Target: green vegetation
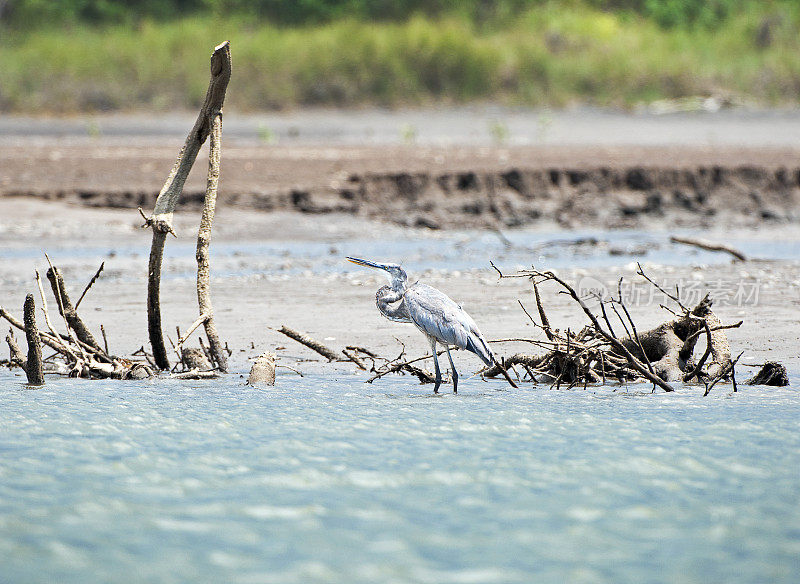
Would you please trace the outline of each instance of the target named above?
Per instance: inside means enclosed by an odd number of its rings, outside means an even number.
[[[2,19],[0,111],[33,112],[63,112],[132,109],[160,110],[198,107],[208,82],[208,59],[213,45],[228,38],[232,44],[234,71],[227,103],[240,110],[316,105],[395,105],[494,100],[512,104],[560,106],[574,102],[623,107],[654,99],[714,94],[769,104],[797,104],[800,99],[800,7],[791,1],[737,2],[730,0],[516,0],[445,2],[354,0],[143,0],[121,4],[104,0],[8,0]],[[36,24],[57,9],[61,26]],[[118,5],[138,6],[136,18]]]
[[[32,28],[43,22],[82,22],[91,24],[134,23],[144,19],[172,19],[206,13],[221,15],[237,14],[252,18],[266,19],[273,23],[287,25],[317,24],[344,18],[385,21],[403,21],[414,15],[437,17],[445,15],[458,15],[475,21],[501,23],[532,9],[556,4],[572,9],[579,3],[574,0],[302,0],[129,0],[125,2],[105,0],[5,0],[0,3],[0,21],[5,21],[17,28]],[[744,7],[748,9],[764,4],[761,0],[583,0],[585,5],[602,10],[633,13],[656,20],[663,27],[686,26],[714,27]]]

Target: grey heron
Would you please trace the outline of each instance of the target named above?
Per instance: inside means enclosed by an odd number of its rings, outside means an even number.
[[[512,387],[517,387],[493,353],[474,321],[460,306],[444,293],[426,284],[418,282],[409,285],[407,274],[397,263],[380,263],[353,257],[346,257],[349,261],[355,264],[386,271],[391,285],[380,287],[376,295],[376,304],[382,315],[395,322],[412,323],[427,337],[430,343],[435,367],[435,380],[434,393],[438,393],[442,379],[436,347],[437,343],[441,344],[446,350],[452,373],[453,391],[457,394],[458,375],[450,353],[450,345],[473,352],[487,365],[497,365]]]

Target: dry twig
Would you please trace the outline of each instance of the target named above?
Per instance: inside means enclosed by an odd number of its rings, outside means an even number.
[[[104,262],[102,262],[99,268],[95,274],[91,279],[83,291],[81,295],[75,305],[75,310],[77,310],[81,302],[89,290],[94,284],[99,277],[102,272],[104,268]]]

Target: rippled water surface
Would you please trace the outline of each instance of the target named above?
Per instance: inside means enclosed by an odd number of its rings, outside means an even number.
[[[538,387],[507,391],[502,384],[467,380],[460,395],[431,396],[430,389],[400,378],[369,386],[354,376],[280,377],[278,388],[250,389],[236,376],[209,382],[116,382],[55,379],[42,389],[27,389],[19,378],[2,371],[0,383],[0,581],[5,582],[606,582],[796,582],[800,569],[800,398],[794,389],[744,388],[734,395],[727,387],[704,398],[690,388],[675,394],[651,394],[646,386],[559,391]]]

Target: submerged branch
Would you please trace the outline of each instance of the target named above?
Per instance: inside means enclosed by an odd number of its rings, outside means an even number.
[[[676,236],[670,236],[670,242],[693,246],[708,251],[715,251],[728,253],[736,259],[740,261],[746,261],[747,259],[743,253],[729,246],[722,244],[718,244],[702,240]]]

